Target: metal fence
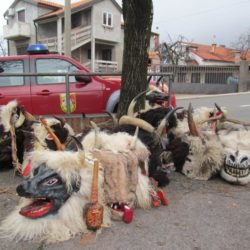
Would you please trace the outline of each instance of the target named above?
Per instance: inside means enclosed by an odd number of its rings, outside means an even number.
[[[170,73],[174,75],[174,83],[189,83],[212,84],[237,84],[239,81],[239,65],[235,65],[223,66],[218,65],[210,66],[211,65],[203,66],[187,66],[177,65],[179,66],[171,65],[161,65],[160,71],[164,73]]]
[[[121,76],[121,73],[21,73],[1,73],[0,78],[3,77],[29,77],[36,76],[34,77],[49,76],[60,76],[65,77],[65,88],[66,102],[66,106],[67,114],[70,114],[70,77],[73,76],[97,76],[101,77],[106,76]],[[173,75],[169,73],[151,73],[149,74],[148,75],[148,81],[155,77],[158,79],[163,78],[167,80],[166,82],[168,85],[168,90],[169,94],[168,99],[168,103],[172,103],[171,100],[171,96],[172,86],[171,88],[172,83]]]

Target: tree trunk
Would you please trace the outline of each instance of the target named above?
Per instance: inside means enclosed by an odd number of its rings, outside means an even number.
[[[152,0],[123,0],[124,33],[124,48],[123,57],[122,80],[121,94],[120,101],[118,109],[118,117],[126,114],[128,106],[132,99],[140,92],[146,90],[148,86],[147,79],[147,75],[148,55],[147,51],[149,47],[150,42],[151,30],[153,15],[153,5]]]

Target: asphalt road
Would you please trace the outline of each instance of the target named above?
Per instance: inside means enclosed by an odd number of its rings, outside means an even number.
[[[102,233],[94,240],[84,247],[79,244],[80,236],[69,241],[57,244],[45,245],[38,242],[10,242],[6,240],[0,240],[0,250],[28,249],[69,250],[87,249],[90,250],[153,250],[157,249],[174,250],[250,250],[250,183],[246,186],[237,186],[226,183],[218,177],[209,181],[197,181],[191,180],[180,174],[176,173],[172,173],[170,177],[170,183],[164,190],[169,201],[169,207],[153,208],[149,210],[136,209],[133,223],[127,225],[122,222],[114,222],[111,228],[103,229]],[[250,104],[250,94],[245,95],[223,96],[178,100],[178,105],[186,107],[191,100],[194,107],[203,106],[212,106],[214,102],[227,107],[230,117],[250,121],[250,106],[242,106]],[[22,179],[19,177],[14,177],[12,170],[4,169],[0,169],[0,187],[9,187],[9,193],[4,193],[0,194],[0,219],[4,218],[13,208],[18,201],[18,197],[14,195],[16,184]]]
[[[196,108],[202,106],[214,107],[213,106],[215,102],[220,106],[223,106],[227,108],[228,112],[228,117],[238,119],[240,119],[244,121],[250,121],[250,92],[246,92],[248,93],[230,94],[221,95],[201,96],[194,96],[192,95],[188,96],[183,96],[178,98],[178,94],[177,97],[177,105],[180,106],[187,108],[189,103],[191,102],[193,107]]]

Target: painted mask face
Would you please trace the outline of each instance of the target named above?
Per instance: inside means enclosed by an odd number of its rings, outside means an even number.
[[[19,213],[23,216],[34,219],[47,216],[51,214],[57,213],[58,211],[72,194],[74,192],[79,190],[75,182],[72,186],[73,187],[72,191],[68,191],[65,183],[59,175],[53,170],[49,168],[44,164],[42,164],[32,170],[33,171],[30,176],[19,185],[17,186],[16,190],[19,196],[32,199],[30,204],[22,208]]]
[[[245,185],[250,182],[250,151],[242,150],[236,150],[228,149],[226,150],[226,154],[225,161],[220,173],[222,178],[231,183],[236,184]]]

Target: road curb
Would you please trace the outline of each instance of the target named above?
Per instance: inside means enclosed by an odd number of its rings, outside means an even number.
[[[174,94],[176,95],[176,100],[198,99],[204,98],[217,97],[224,96],[228,96],[243,95],[250,94],[250,91],[246,92],[242,92],[232,93],[221,94],[205,95],[201,95],[193,96],[192,94],[181,97],[178,97],[178,94]]]

